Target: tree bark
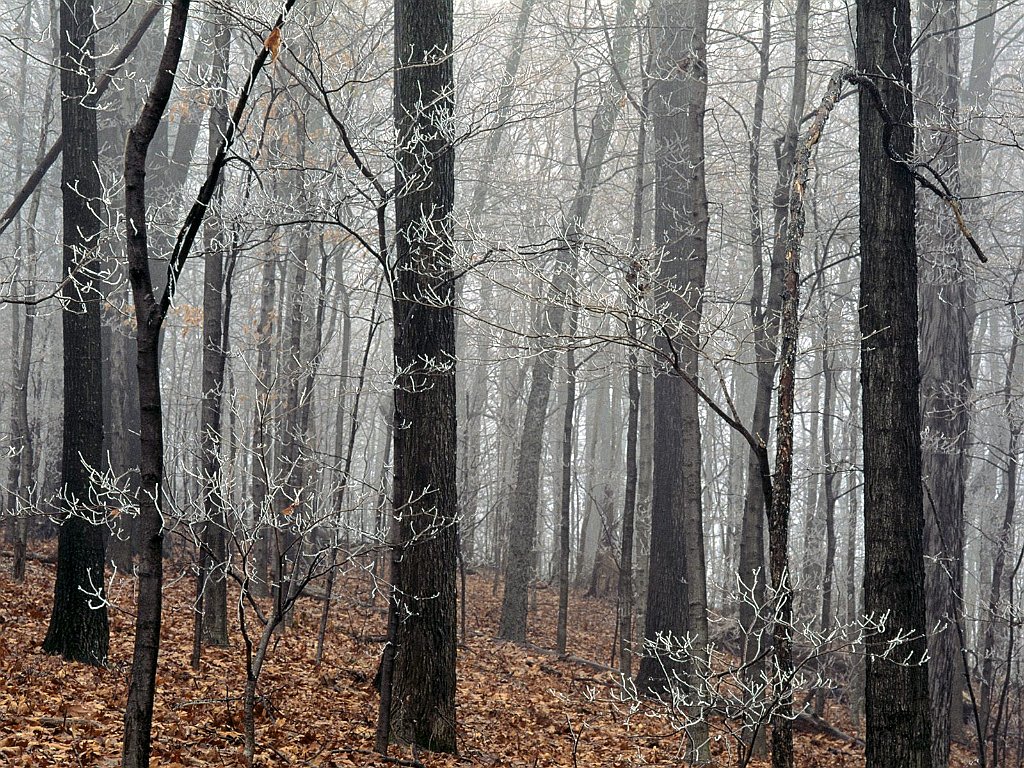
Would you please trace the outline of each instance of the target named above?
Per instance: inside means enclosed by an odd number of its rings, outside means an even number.
[[[885,617],[885,627],[867,638],[866,701],[866,755],[868,768],[928,768],[931,764],[931,735],[926,655],[923,539],[924,535],[919,394],[917,287],[914,179],[902,160],[911,157],[913,146],[909,0],[861,0],[857,16],[857,69],[874,85],[892,122],[890,126],[866,86],[859,88],[861,295],[860,313],[865,495],[865,558],[864,581],[865,612],[878,621]],[[908,632],[910,637],[891,649],[888,642]]]
[[[58,558],[53,610],[43,650],[66,658],[100,666],[106,662],[109,638],[107,608],[103,598],[105,556],[103,512],[95,507],[90,473],[101,471],[103,464],[101,297],[95,272],[99,238],[102,228],[102,192],[99,171],[97,112],[86,99],[92,88],[95,72],[95,9],[92,0],[68,0],[60,4],[61,111],[63,131],[72,138],[62,155],[63,247],[63,274],[68,282],[62,292],[66,306],[62,314],[63,340],[63,397],[62,504],[66,516],[58,537]]]
[[[951,737],[962,728],[963,674],[959,627],[963,626],[963,561],[965,470],[969,423],[969,404],[973,388],[970,370],[971,293],[960,233],[947,205],[926,189],[919,190],[917,202],[917,245],[920,268],[920,348],[922,443],[922,468],[925,493],[924,503],[927,617],[932,731],[932,763],[935,768],[948,766]],[[918,154],[941,174],[954,194],[959,194],[959,17],[957,0],[924,0],[919,9],[921,36],[916,104]]]
[[[650,107],[655,149],[655,247],[662,249],[661,278],[668,292],[656,298],[668,308],[667,326],[657,342],[660,353],[672,363],[672,370],[654,378],[654,469],[649,580],[644,639],[655,643],[659,637],[690,638],[692,660],[680,672],[683,680],[699,693],[701,672],[707,663],[708,621],[701,478],[702,451],[697,390],[679,374],[698,380],[698,353],[707,261],[708,206],[705,182],[704,117],[707,89],[706,43],[708,3],[662,0],[651,7],[652,59]],[[648,654],[641,661],[636,685],[642,690],[660,692],[670,685],[671,661]],[[707,719],[699,704],[688,711],[691,760],[701,765],[710,762]]]
[[[394,665],[389,714],[391,739],[442,752],[456,751],[455,670],[457,634],[456,603],[457,527],[456,459],[455,327],[452,261],[453,252],[454,152],[450,124],[454,108],[452,0],[398,0],[395,5],[395,124],[397,134],[395,268],[393,283],[395,386],[394,502],[399,556],[395,558],[392,611],[396,621],[393,644]]]

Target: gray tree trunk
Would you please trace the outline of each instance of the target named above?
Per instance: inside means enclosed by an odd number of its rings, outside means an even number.
[[[201,565],[199,582],[203,641],[212,645],[227,645],[227,513],[222,480],[222,410],[228,337],[225,306],[225,253],[229,247],[229,234],[224,231],[219,220],[209,219],[205,227],[204,236],[205,256],[203,302],[202,396],[200,439],[202,455],[203,502],[205,518],[200,556]],[[213,161],[229,119],[226,100],[230,31],[222,18],[211,26],[211,40],[214,50],[213,70],[215,102],[210,111],[208,144],[208,157]]]
[[[934,768],[944,768],[949,763],[950,739],[962,730],[963,672],[959,630],[963,625],[963,561],[965,470],[969,423],[969,405],[973,388],[970,372],[971,277],[964,263],[963,240],[948,204],[922,188],[917,194],[917,246],[920,276],[920,344],[922,455],[924,498],[927,616],[932,730],[932,761]],[[958,29],[959,19],[957,0],[925,0],[919,7],[921,42],[918,51],[918,84],[916,98],[917,150],[943,177],[954,194],[959,194],[959,32],[930,33]]]
[[[557,350],[549,345],[534,359],[531,369],[529,392],[521,436],[514,489],[510,500],[508,553],[505,565],[505,586],[498,637],[516,642],[525,642],[527,634],[528,592],[536,530],[543,439]],[[560,245],[550,301],[545,310],[541,330],[545,334],[560,335],[563,331],[566,299],[571,300],[577,267],[577,250],[588,219],[595,192],[604,163],[613,128],[622,107],[621,81],[613,76],[612,85],[606,91],[598,108],[568,218],[569,236]],[[631,25],[635,10],[636,0],[624,0],[618,5],[611,54],[613,68],[623,72],[628,61],[632,38]]]
[[[698,686],[708,640],[707,597],[701,478],[701,435],[697,391],[682,377],[699,380],[698,352],[707,260],[708,204],[705,183],[704,118],[707,90],[706,44],[708,3],[660,0],[651,9],[652,59],[650,107],[655,149],[655,247],[662,251],[661,278],[668,291],[656,299],[667,307],[670,324],[658,338],[658,350],[673,365],[654,379],[654,468],[650,567],[644,639],[652,643],[661,635],[692,638],[692,661],[679,670],[683,680]],[[636,685],[642,690],[663,692],[670,683],[671,660],[647,655],[641,661]],[[698,707],[689,713],[694,723],[688,730],[692,762],[703,764],[710,762],[707,718]]]

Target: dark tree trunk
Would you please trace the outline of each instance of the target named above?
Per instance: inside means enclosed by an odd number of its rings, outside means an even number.
[[[122,758],[122,768],[145,768],[149,764],[157,662],[161,629],[163,537],[161,515],[163,472],[163,445],[159,344],[160,330],[170,303],[169,293],[155,296],[150,271],[146,211],[146,164],[149,148],[162,120],[172,89],[185,35],[190,1],[174,0],[166,40],[156,77],[138,120],[129,132],[124,160],[126,235],[128,268],[135,308],[141,444],[138,537],[139,549],[138,575],[139,579],[134,647],[125,717],[125,731]]]
[[[963,669],[958,628],[963,626],[963,567],[965,466],[972,385],[970,370],[970,293],[960,233],[948,205],[925,189],[918,191],[917,249],[921,268],[920,297],[920,357],[926,575],[927,616],[932,730],[932,763],[937,768],[948,765],[951,737],[962,728]],[[918,153],[941,173],[954,194],[959,194],[959,65],[958,2],[954,0],[927,0],[920,5],[920,30],[955,30],[944,34],[921,35],[916,105]]]
[[[398,143],[396,178],[396,273],[393,280],[395,382],[395,462],[393,499],[400,556],[395,558],[392,610],[397,616],[393,644],[394,663],[390,694],[390,735],[393,740],[443,752],[456,751],[455,699],[457,626],[456,583],[457,551],[455,340],[452,274],[452,212],[454,197],[454,157],[450,123],[454,106],[452,0],[398,0],[395,5],[395,120]]]
[[[885,630],[868,636],[866,680],[866,755],[868,768],[928,768],[931,764],[931,736],[926,655],[923,539],[924,535],[919,394],[917,288],[914,179],[906,166],[888,155],[890,149],[900,161],[913,153],[910,24],[909,0],[861,0],[857,16],[857,68],[875,85],[893,123],[889,125],[866,87],[860,88],[860,177],[861,305],[860,310],[865,499],[865,611],[877,620],[886,615]],[[901,632],[913,638],[890,650],[887,643]]]
[[[70,659],[100,666],[106,662],[109,638],[107,608],[102,598],[105,559],[103,510],[95,509],[89,472],[102,470],[103,458],[101,296],[95,270],[99,235],[102,228],[97,113],[86,101],[95,77],[95,11],[92,0],[67,0],[60,4],[61,113],[64,134],[70,137],[62,156],[63,244],[63,273],[70,280],[63,292],[67,306],[62,315],[64,350],[62,485],[62,502],[66,516],[59,533],[57,573],[53,610],[43,650]]]
[[[204,233],[205,260],[204,268],[201,435],[204,522],[200,555],[199,602],[201,606],[202,638],[208,645],[227,645],[227,516],[221,474],[222,408],[227,349],[225,258],[227,233],[223,232],[218,222],[208,221]],[[219,81],[214,90],[220,100],[210,112],[208,145],[210,161],[212,162],[229,119],[224,95],[228,86],[227,71],[231,32],[222,19],[213,24],[214,72]]]

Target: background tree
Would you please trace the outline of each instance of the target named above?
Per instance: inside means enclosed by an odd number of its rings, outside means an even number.
[[[692,637],[697,657],[702,656],[708,640],[707,601],[702,489],[702,460],[698,397],[700,330],[707,263],[708,204],[705,182],[704,117],[707,88],[706,40],[709,6],[702,2],[659,2],[652,9],[651,117],[655,149],[655,246],[661,250],[659,301],[665,302],[670,312],[668,326],[657,342],[660,353],[675,366],[654,379],[654,476],[652,505],[650,581],[647,600],[645,639],[654,643],[659,636]],[[663,690],[669,681],[665,660],[649,654],[641,660],[637,683],[640,689]],[[706,718],[697,712],[689,735],[695,763],[709,762]],[[693,679],[696,669],[680,670]]]
[[[963,252],[963,238],[946,203],[924,188],[918,190],[916,238],[920,269],[920,353],[926,580],[928,638],[932,733],[932,761],[934,768],[944,768],[949,762],[950,739],[963,729],[963,661],[961,653],[965,476],[969,426],[969,404],[971,397],[970,344],[971,307],[970,280]],[[923,2],[919,9],[921,41],[918,51],[918,86],[915,94],[918,158],[939,172],[954,193],[959,195],[959,34],[959,5],[953,1]]]

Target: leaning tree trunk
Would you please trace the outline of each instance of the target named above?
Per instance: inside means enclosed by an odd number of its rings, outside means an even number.
[[[443,752],[456,751],[455,670],[457,633],[456,606],[457,522],[456,463],[455,323],[452,262],[453,252],[454,151],[450,123],[454,108],[452,0],[398,0],[395,5],[395,122],[397,134],[395,272],[392,282],[394,319],[395,411],[394,505],[397,533],[390,611],[394,630],[389,655],[394,658],[389,690],[382,690],[382,719],[387,719],[391,739]]]
[[[772,718],[772,768],[792,768],[794,761],[792,720],[794,666],[792,640],[793,618],[793,597],[788,549],[791,513],[799,310],[800,257],[805,218],[804,206],[811,152],[820,139],[826,123],[839,97],[846,72],[834,76],[809,128],[806,138],[795,150],[785,235],[785,269],[780,334],[780,370],[777,406],[776,462],[768,515],[769,531],[769,568],[774,599],[772,607],[775,672],[773,686],[777,702]]]
[[[53,609],[43,649],[48,653],[98,666],[106,662],[109,637],[107,610],[103,596],[105,556],[103,511],[94,506],[91,474],[103,469],[101,298],[95,267],[102,217],[99,209],[103,195],[99,175],[97,112],[85,100],[92,90],[95,71],[95,8],[92,0],[68,0],[60,3],[61,112],[64,135],[69,137],[62,156],[63,246],[63,271],[67,284],[63,291],[66,306],[62,314],[63,340],[63,437],[61,494],[65,517],[58,539],[58,557]]]
[[[857,68],[867,82],[859,91],[860,112],[861,372],[863,408],[865,557],[864,596],[866,613],[878,621],[885,615],[885,627],[867,637],[866,700],[866,755],[868,768],[928,768],[931,764],[931,731],[928,688],[923,539],[924,534],[919,396],[917,269],[914,180],[904,161],[913,153],[913,101],[911,87],[910,0],[861,0],[857,16]],[[906,632],[911,636],[893,648],[888,644]]]
[[[532,553],[536,536],[540,470],[546,416],[558,350],[548,346],[533,361],[515,476],[515,485],[510,499],[508,552],[505,567],[505,584],[498,637],[515,642],[525,642],[527,634],[528,588],[533,560]],[[620,80],[616,77],[603,96],[593,122],[593,128],[570,209],[569,220],[570,235],[560,244],[550,300],[545,310],[541,333],[562,334],[567,300],[571,301],[577,267],[579,242],[585,228],[615,123],[624,102]],[[637,0],[623,0],[616,10],[616,30],[612,44],[612,66],[619,72],[625,71],[632,40],[631,24]]]

